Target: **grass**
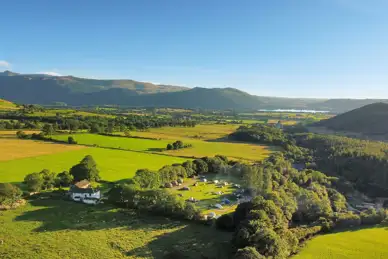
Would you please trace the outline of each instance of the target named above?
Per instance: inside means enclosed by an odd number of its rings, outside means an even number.
[[[33,157],[42,155],[59,153],[74,150],[84,149],[86,147],[73,145],[54,144],[41,142],[30,140],[25,140],[2,138],[4,139],[0,139],[0,162],[3,161],[18,159],[29,157]]]
[[[8,259],[27,258],[35,259],[76,258],[161,258],[167,253],[173,249],[182,251],[189,258],[198,258],[202,255],[213,258],[221,253],[225,253],[228,249],[231,234],[219,231],[207,226],[184,223],[160,217],[138,216],[132,213],[124,212],[106,205],[88,206],[64,200],[36,200],[25,206],[11,211],[1,212],[0,223],[0,240],[4,240],[0,250],[0,258]]]
[[[169,140],[164,139],[160,140],[141,139],[105,136],[93,134],[75,134],[77,135],[72,135],[79,144],[90,145],[96,144],[101,147],[120,148],[128,150],[150,152],[167,154],[171,156],[194,158],[200,158],[206,156],[212,157],[218,154],[224,155],[233,160],[257,161],[265,158],[275,149],[262,145],[234,142],[212,141],[206,141],[189,138],[180,138],[180,136],[176,136]],[[192,147],[169,151],[165,150],[168,143],[172,143],[173,140],[180,139],[186,144],[192,144]],[[66,141],[69,135],[55,135],[53,138]]]
[[[184,183],[180,186],[174,187],[168,190],[175,194],[179,194],[182,196],[181,199],[186,200],[192,197],[200,201],[195,204],[202,212],[202,214],[206,214],[212,211],[219,215],[227,213],[232,212],[236,209],[237,205],[236,201],[232,194],[236,189],[232,187],[232,183],[239,183],[239,180],[235,179],[235,177],[229,176],[223,176],[219,174],[217,175],[207,175],[207,179],[210,180],[214,179],[227,181],[230,184],[219,189],[214,183],[207,182],[207,184],[196,179],[185,179]],[[220,204],[224,198],[226,198],[233,202],[229,205],[223,205],[223,209],[214,208],[214,204]],[[186,186],[190,188],[188,191],[178,190],[183,187]],[[198,180],[198,186],[192,186],[197,182]],[[215,194],[221,190],[222,194]]]
[[[194,127],[173,127],[153,128],[146,132],[134,132],[131,134],[138,136],[151,137],[155,138],[170,139],[190,139],[213,140],[223,138],[229,134],[235,131],[240,125],[235,125],[229,124],[225,125],[217,124],[201,124],[203,125],[198,125]]]
[[[18,109],[17,105],[9,101],[2,99],[0,99],[0,110],[14,110]]]
[[[4,161],[0,161],[0,182],[20,182],[24,180],[25,175],[33,172],[40,171],[45,168],[58,173],[69,169],[80,161],[85,155],[92,155],[96,161],[103,180],[114,181],[133,177],[137,169],[144,168],[148,168],[152,170],[157,170],[165,165],[177,163],[182,163],[188,159],[160,155],[148,154],[144,153],[96,148],[85,148],[77,150],[67,151],[59,153]],[[51,145],[58,145],[56,144],[48,144]]]
[[[293,259],[309,259],[307,258],[316,259],[346,259],[350,258],[354,259],[369,258],[379,259],[388,258],[388,229],[385,227],[376,227],[378,228],[361,229],[353,231],[335,233],[319,236],[307,242],[306,246],[301,251],[298,255],[294,256]]]
[[[101,147],[118,148],[137,151],[155,151],[165,149],[167,145],[171,141],[164,141],[145,139],[128,138],[120,137],[116,137],[106,136],[94,134],[76,134],[71,136],[80,144],[87,145],[91,145],[96,144]],[[53,138],[58,140],[67,141],[69,135],[54,135]]]

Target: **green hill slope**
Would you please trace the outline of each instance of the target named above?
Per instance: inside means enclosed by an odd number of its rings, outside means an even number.
[[[2,99],[0,99],[0,110],[5,110],[16,109],[18,108],[17,105],[9,101]]]
[[[332,130],[341,131],[347,131],[365,134],[365,135],[384,134],[388,134],[388,103],[373,103],[340,115],[334,117],[327,120],[323,120],[316,124],[318,126],[323,126],[328,128]]]

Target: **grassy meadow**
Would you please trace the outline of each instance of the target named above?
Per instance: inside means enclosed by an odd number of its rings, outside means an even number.
[[[10,139],[6,138],[7,139],[0,139],[0,151],[1,155],[0,158],[0,162],[5,161],[24,158],[58,153],[75,150],[83,149],[86,148],[82,146],[59,144],[55,144],[29,140]]]
[[[83,148],[79,146],[62,145],[66,147],[78,149],[79,150],[62,151],[62,152],[15,159],[10,159],[6,161],[0,161],[0,182],[20,182],[24,180],[25,175],[36,171],[40,171],[45,168],[58,173],[65,170],[68,170],[85,156],[90,154],[96,160],[102,179],[110,181],[114,181],[132,177],[135,173],[137,169],[144,168],[148,168],[155,171],[165,165],[177,163],[182,163],[187,160],[181,158],[162,155],[158,155],[127,151],[105,149],[101,148]],[[22,140],[29,144],[33,143],[37,146],[30,146],[27,152],[33,152],[33,150],[41,148],[42,143],[26,140]],[[55,147],[62,146],[57,144],[51,144],[43,143],[46,149],[51,145]],[[0,145],[0,152],[6,155],[7,150],[3,149],[4,145]],[[15,139],[13,144],[17,145],[20,141]],[[1,139],[0,142],[4,143],[5,139]],[[27,150],[19,152],[26,152]]]
[[[24,207],[0,213],[0,238],[3,242],[0,251],[0,258],[8,259],[29,258],[33,259],[76,258],[162,258],[168,252],[178,250],[182,252],[189,258],[197,258],[202,255],[211,257],[221,255],[227,251],[231,234],[214,229],[207,226],[195,224],[189,224],[160,217],[138,216],[130,212],[123,212],[105,205],[101,205],[90,207],[83,204],[62,200],[43,199],[32,201]]]
[[[363,259],[367,258],[380,259],[388,258],[388,227],[376,227],[336,233],[319,236],[307,242],[306,246],[301,249],[300,253],[292,258],[295,259],[350,259],[348,258],[357,259]]]
[[[157,153],[161,153],[172,156],[191,158],[200,158],[206,156],[211,157],[220,154],[224,155],[233,160],[254,161],[262,160],[275,150],[274,148],[263,145],[223,141],[206,141],[192,138],[182,137],[182,131],[175,135],[176,132],[170,132],[169,138],[155,140],[149,139],[127,138],[122,137],[106,136],[94,134],[54,135],[53,138],[58,140],[67,141],[68,136],[73,136],[77,143],[83,145],[98,145],[99,147],[118,148],[127,150]],[[167,145],[174,142],[176,140],[181,140],[186,144],[191,144],[192,147],[175,150],[165,150]],[[136,135],[138,134],[144,137],[146,136],[148,132],[135,132],[131,135]],[[153,136],[155,137],[155,133],[151,133],[148,137]],[[161,133],[158,137],[164,137]],[[183,130],[187,128],[179,128]]]

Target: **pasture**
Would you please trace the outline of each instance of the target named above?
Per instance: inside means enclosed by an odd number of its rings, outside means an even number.
[[[99,147],[118,148],[127,150],[147,152],[157,153],[161,153],[172,156],[191,158],[200,158],[206,156],[212,157],[216,155],[224,155],[233,160],[252,161],[258,161],[265,158],[276,149],[274,148],[263,145],[252,144],[236,142],[212,141],[206,141],[195,139],[185,138],[178,136],[174,136],[170,135],[171,139],[169,140],[165,139],[157,140],[106,136],[94,134],[74,134],[73,137],[79,144],[91,146],[92,145],[98,145]],[[178,139],[181,140],[186,144],[191,144],[193,147],[176,150],[166,150],[166,145]],[[68,135],[54,135],[53,138],[58,140],[67,141]],[[137,132],[131,135],[135,135],[139,132]],[[174,132],[169,134],[176,134]]]
[[[223,138],[237,129],[240,125],[226,124],[228,125],[216,124],[203,124],[193,127],[174,127],[152,128],[145,132],[131,132],[132,135],[136,136],[156,138],[177,140],[178,139],[190,139],[213,140]]]
[[[25,158],[58,153],[75,150],[83,149],[86,147],[80,146],[59,144],[54,144],[29,140],[10,139],[6,138],[2,138],[0,141],[0,162],[4,161]]]
[[[14,210],[2,212],[0,219],[0,238],[3,242],[0,251],[0,258],[8,259],[29,258],[33,259],[78,258],[163,258],[166,253],[177,250],[183,253],[189,258],[197,258],[202,255],[212,257],[219,256],[227,252],[231,234],[214,229],[207,226],[196,224],[189,224],[160,217],[143,215],[137,216],[130,211],[123,211],[104,205],[91,206],[62,200],[43,199],[41,200],[33,200],[27,205]]]
[[[346,259],[350,258],[355,259],[369,258],[378,259],[388,258],[388,231],[387,227],[376,227],[336,233],[319,236],[307,242],[306,246],[301,249],[300,253],[292,258],[295,259]]]
[[[156,170],[166,165],[177,163],[183,163],[186,159],[162,155],[149,154],[145,153],[97,148],[85,148],[78,146],[51,144],[23,140],[24,142],[36,145],[29,148],[29,152],[33,152],[36,149],[41,148],[40,144],[51,145],[57,147],[62,146],[76,149],[78,150],[70,150],[52,154],[41,155],[4,161],[0,161],[0,182],[22,182],[26,174],[47,169],[57,173],[68,170],[74,165],[78,163],[84,156],[91,155],[96,160],[102,179],[110,181],[114,181],[133,177],[137,169],[144,168],[148,168],[152,170]],[[19,143],[19,140],[11,140],[15,143]],[[28,150],[23,150],[19,152],[23,154]],[[2,138],[1,143],[5,142]],[[2,155],[7,154],[2,152]]]

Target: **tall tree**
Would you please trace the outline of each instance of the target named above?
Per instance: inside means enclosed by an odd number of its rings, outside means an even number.
[[[86,155],[80,162],[80,163],[74,166],[70,169],[70,173],[74,178],[75,181],[80,181],[86,179],[90,181],[96,181],[100,180],[99,171],[97,168],[97,165],[95,161],[91,155]]]

